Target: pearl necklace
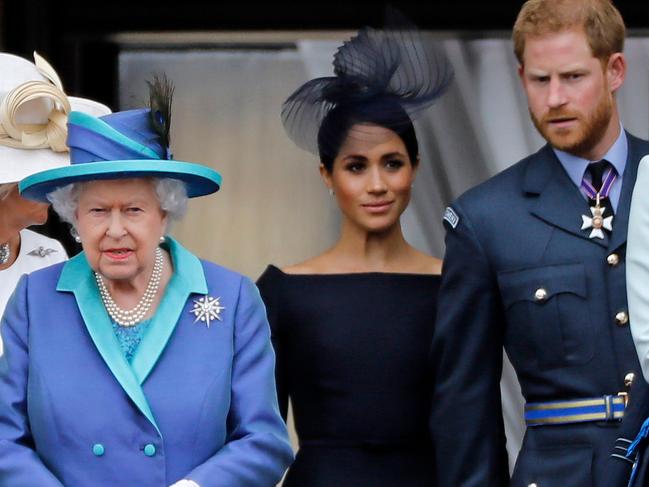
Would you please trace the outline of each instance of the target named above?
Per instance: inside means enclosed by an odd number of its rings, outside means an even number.
[[[106,286],[102,277],[99,273],[95,272],[95,276],[103,303],[110,317],[119,325],[123,327],[133,327],[143,320],[150,309],[159,288],[161,280],[164,263],[163,254],[159,246],[156,250],[155,262],[152,273],[148,284],[143,295],[135,307],[129,310],[125,310],[121,308],[116,304]]]
[[[3,265],[7,263],[11,256],[11,251],[9,242],[7,242],[0,245],[0,265]]]

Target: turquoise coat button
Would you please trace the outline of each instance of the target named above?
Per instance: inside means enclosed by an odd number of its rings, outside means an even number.
[[[149,457],[151,457],[155,455],[156,453],[156,449],[154,445],[152,444],[146,444],[144,448],[144,454]]]
[[[100,457],[104,455],[105,451],[105,449],[103,445],[98,443],[98,444],[93,445],[92,450],[93,454],[98,457]]]

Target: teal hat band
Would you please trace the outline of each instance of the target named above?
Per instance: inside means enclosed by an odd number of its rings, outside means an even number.
[[[67,143],[70,148],[71,164],[82,163],[104,160],[163,159],[160,155],[152,149],[132,138],[125,135],[101,119],[93,117],[82,112],[71,112],[68,119],[68,138]],[[119,115],[127,114],[130,119],[134,119],[141,128],[137,134],[150,141],[155,140],[155,135],[148,126],[149,110],[134,110],[110,115],[112,123],[120,123]]]
[[[19,188],[23,197],[40,201],[47,201],[47,193],[70,183],[97,180],[148,177],[170,178],[179,180],[186,184],[187,194],[190,198],[209,194],[218,191],[221,185],[221,176],[211,168],[202,165],[178,161],[170,159],[168,147],[162,145],[160,136],[153,127],[149,108],[115,113],[97,118],[78,112],[72,112],[69,117],[68,128],[68,141],[71,165],[35,174],[21,181]]]

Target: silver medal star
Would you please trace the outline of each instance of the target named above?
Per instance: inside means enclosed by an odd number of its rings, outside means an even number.
[[[189,311],[196,316],[195,323],[200,321],[205,323],[208,329],[210,327],[211,321],[216,320],[222,321],[221,320],[220,312],[226,308],[220,304],[220,297],[204,296],[194,301],[194,307]]]
[[[606,207],[595,206],[590,208],[592,216],[582,215],[582,224],[581,229],[583,230],[591,228],[592,229],[589,235],[589,238],[595,238],[604,239],[604,234],[602,228],[608,231],[612,231],[612,226],[613,216],[603,217],[606,210]]]

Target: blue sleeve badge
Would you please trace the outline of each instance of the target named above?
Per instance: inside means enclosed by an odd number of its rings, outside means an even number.
[[[457,226],[459,222],[459,217],[457,214],[451,207],[447,207],[444,214],[443,219],[449,223],[454,230]]]

